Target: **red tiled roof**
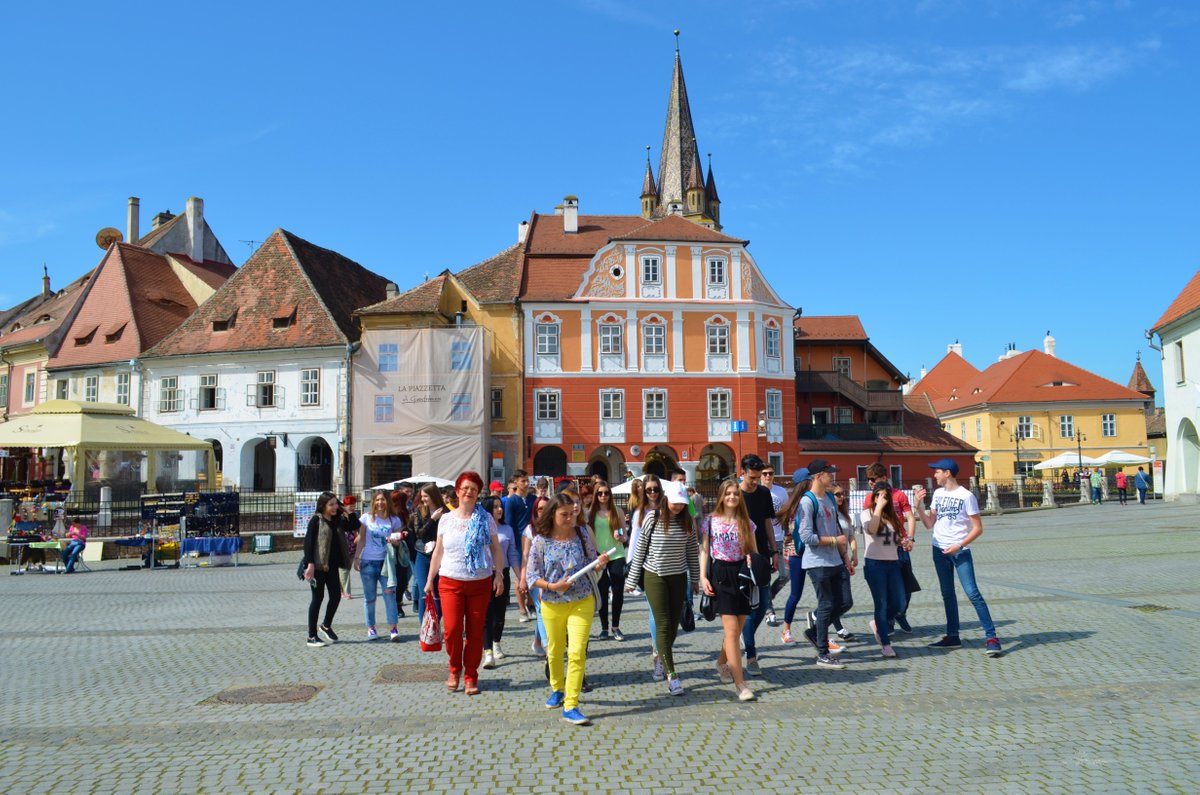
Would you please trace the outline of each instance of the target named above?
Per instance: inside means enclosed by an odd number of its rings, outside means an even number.
[[[1128,388],[1134,391],[1151,395],[1155,394],[1156,390],[1147,375],[1143,367],[1139,358],[1136,362],[1134,370],[1128,385]]]
[[[518,243],[483,261],[456,273],[456,277],[480,303],[511,303],[519,296],[523,271],[524,255],[524,244]]]
[[[521,292],[521,301],[559,301],[571,298],[578,291],[581,281],[591,262],[590,257],[564,259],[560,258],[537,259],[532,257],[527,260]]]
[[[448,271],[443,273],[397,296],[357,310],[357,314],[363,315],[372,314],[408,313],[433,313],[439,310],[443,288],[448,277]]]
[[[613,236],[614,240],[681,241],[714,242],[746,245],[748,241],[730,237],[680,216],[671,215],[655,221],[650,222],[623,234]]]
[[[820,452],[843,453],[865,452],[872,453],[924,453],[932,455],[943,454],[973,454],[978,451],[975,447],[945,431],[937,419],[921,414],[906,412],[904,416],[905,436],[884,436],[876,440],[862,441],[800,440],[799,445],[801,450],[809,453]]]
[[[640,216],[623,215],[619,216],[579,216],[578,233],[568,234],[563,232],[562,216],[533,213],[528,234],[528,252],[530,256],[547,255],[585,255],[589,258],[612,239],[638,228],[646,226],[648,222]]]
[[[1146,400],[1143,395],[1041,351],[1031,350],[995,363],[982,372],[975,371],[954,353],[949,353],[915,388],[915,392],[928,394],[939,415],[983,404],[1113,400]],[[948,360],[949,365],[932,385],[938,389],[936,395],[927,383]],[[961,380],[951,380],[950,369],[955,369],[964,376]],[[957,358],[962,364],[954,363]]]
[[[914,385],[913,394],[926,394],[936,407],[937,400],[948,397],[957,386],[977,378],[981,372],[952,350],[931,370]]]
[[[1167,325],[1200,308],[1200,271],[1197,272],[1178,295],[1158,320],[1152,327],[1151,331],[1157,331]]]
[[[1160,407],[1156,407],[1153,413],[1147,416],[1146,421],[1146,428],[1147,438],[1161,438],[1166,436],[1166,419],[1165,410]]]
[[[232,277],[169,337],[147,353],[154,356],[343,345],[358,339],[359,333],[353,314],[357,308],[379,302],[385,297],[387,280],[335,252],[317,246],[278,228]],[[274,328],[275,312],[295,306],[296,319],[286,328]],[[236,314],[236,320],[227,331],[213,331],[213,321],[227,320]]]
[[[937,415],[927,394],[915,394],[905,395],[903,399],[904,405],[907,410],[911,412],[921,414],[936,419]]]
[[[217,290],[237,270],[236,265],[210,260],[197,263],[185,254],[172,253],[168,255],[187,270],[195,275],[211,287]]]
[[[59,330],[70,318],[91,277],[89,272],[53,295],[46,301],[36,303],[22,314],[10,319],[0,331],[0,348],[7,348],[18,345],[45,340]],[[20,328],[15,331],[11,331],[14,324],[19,324]],[[50,316],[48,320],[40,320],[46,316]]]
[[[794,320],[797,341],[842,341],[846,340],[859,341],[867,341],[868,337],[859,317],[855,314],[845,316],[819,316],[801,317]]]

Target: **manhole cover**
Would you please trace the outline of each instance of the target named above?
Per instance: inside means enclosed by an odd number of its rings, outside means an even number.
[[[447,675],[445,667],[414,664],[392,664],[381,667],[375,679],[375,684],[398,684],[440,682],[444,680]]]
[[[227,704],[281,704],[305,702],[312,698],[321,688],[317,686],[298,684],[259,686],[227,689],[214,696],[215,702]]]
[[[1144,604],[1140,605],[1136,605],[1131,608],[1142,612],[1151,613],[1169,610],[1172,608],[1154,604]]]

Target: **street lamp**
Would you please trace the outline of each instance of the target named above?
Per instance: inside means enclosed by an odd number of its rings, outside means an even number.
[[[1081,449],[1082,441],[1086,441],[1086,436],[1081,432],[1077,431],[1075,435],[1077,443],[1077,475],[1078,483],[1082,493],[1083,486],[1082,482],[1082,478],[1080,474],[1082,469],[1082,454]]]

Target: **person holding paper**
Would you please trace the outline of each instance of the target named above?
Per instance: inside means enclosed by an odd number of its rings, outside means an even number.
[[[577,725],[588,725],[591,721],[579,710],[579,698],[582,691],[588,641],[595,609],[595,601],[587,575],[571,580],[571,576],[595,560],[597,567],[606,567],[609,562],[607,554],[599,554],[587,533],[576,524],[577,506],[571,494],[559,493],[551,499],[536,521],[533,540],[526,561],[526,583],[529,588],[541,590],[541,614],[546,633],[546,650],[550,676],[551,693],[545,705],[549,709],[561,709],[562,720]],[[566,672],[564,676],[563,649],[568,643]]]

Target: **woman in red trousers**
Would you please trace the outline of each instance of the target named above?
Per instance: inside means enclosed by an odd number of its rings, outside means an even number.
[[[483,636],[487,610],[492,594],[501,595],[504,591],[502,568],[497,568],[494,561],[503,566],[496,523],[477,503],[484,484],[478,473],[466,471],[454,483],[459,505],[440,518],[436,543],[431,559],[425,594],[432,594],[434,580],[438,581],[444,627],[444,642],[449,658],[449,677],[446,683],[447,690],[454,693],[465,685],[466,695],[478,695],[478,670],[482,657]]]

